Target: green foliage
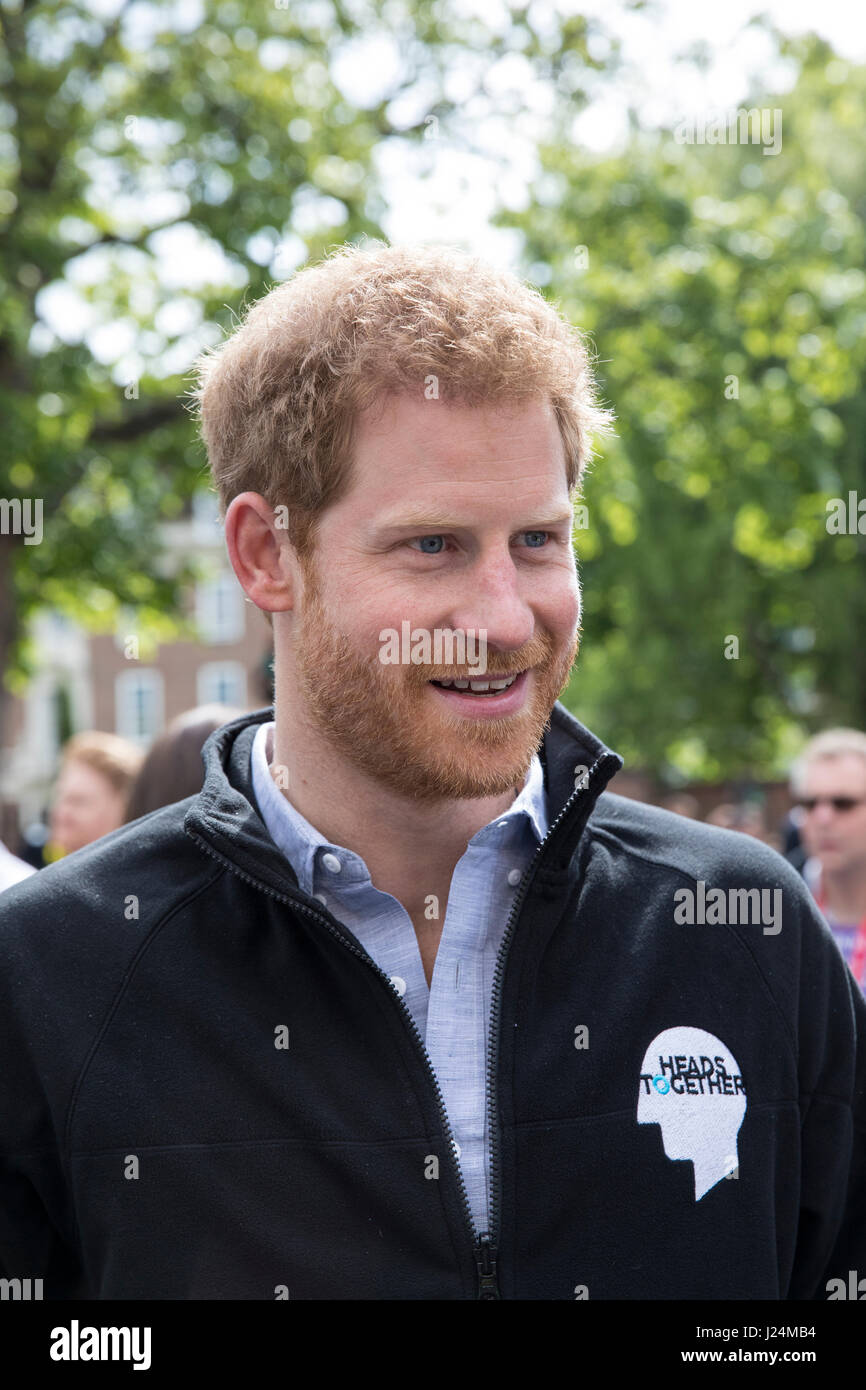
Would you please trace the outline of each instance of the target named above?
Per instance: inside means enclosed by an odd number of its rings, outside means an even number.
[[[801,730],[839,723],[862,725],[866,688],[864,552],[866,537],[827,534],[827,500],[855,491],[865,498],[863,377],[866,360],[866,278],[863,274],[866,146],[866,69],[844,66],[822,42],[812,39],[780,45],[798,65],[799,80],[788,94],[756,93],[746,105],[783,110],[783,149],[774,157],[752,144],[678,144],[672,131],[635,134],[624,151],[591,159],[562,138],[543,151],[544,174],[528,211],[500,218],[523,229],[526,263],[573,320],[594,335],[603,397],[618,413],[618,436],[585,482],[590,525],[575,536],[584,587],[584,647],[566,699],[632,763],[669,777],[767,776],[782,771]],[[739,658],[724,657],[729,636],[739,638]]]
[[[123,609],[135,611],[138,632],[168,638],[180,632],[179,594],[193,572],[188,563],[169,573],[159,543],[160,524],[180,515],[190,496],[207,483],[205,460],[183,402],[190,364],[204,345],[219,339],[240,299],[255,299],[309,255],[317,256],[333,241],[381,233],[368,209],[372,152],[386,127],[382,103],[363,111],[350,109],[329,73],[330,48],[359,30],[340,6],[333,28],[307,4],[283,9],[254,0],[206,5],[203,23],[183,33],[171,4],[124,5],[115,19],[99,19],[88,5],[51,0],[2,7],[4,100],[0,106],[0,415],[0,490],[5,497],[43,498],[44,542],[0,556],[0,586],[17,621],[4,627],[0,664],[36,607],[51,603],[92,627],[111,627]],[[214,268],[189,292],[174,271],[167,231],[206,238]],[[45,292],[70,282],[83,299],[91,321],[65,313],[61,339],[50,330],[44,316]],[[119,325],[130,345],[121,355],[109,343],[98,358],[87,345],[86,330],[97,324]],[[19,686],[29,658],[21,644],[7,681]],[[294,235],[302,207],[304,235]]]
[[[592,76],[617,63],[616,45],[593,45],[589,21],[573,15],[552,22],[534,7],[511,3],[506,22],[479,18],[451,0],[204,0],[202,21],[183,30],[173,3],[121,4],[115,17],[102,17],[84,0],[1,0],[3,98],[0,102],[0,496],[44,499],[44,542],[34,547],[0,537],[0,664],[7,688],[21,688],[30,661],[22,635],[35,610],[47,603],[96,628],[113,628],[122,614],[144,643],[185,632],[178,598],[194,567],[167,568],[159,533],[207,482],[205,458],[183,404],[191,363],[204,345],[219,339],[240,307],[334,243],[380,234],[385,210],[375,156],[386,139],[423,140],[433,114],[450,146],[470,148],[493,101],[486,78],[498,57],[525,63],[555,96],[559,131],[541,151],[543,170],[528,210],[498,219],[523,231],[527,269],[596,340],[603,393],[618,415],[619,433],[585,483],[590,525],[574,533],[585,587],[584,648],[566,700],[632,762],[670,777],[769,774],[783,767],[804,727],[862,721],[865,687],[863,536],[827,533],[827,500],[865,492],[863,430],[866,69],[847,67],[817,39],[778,43],[799,70],[795,87],[781,96],[755,92],[750,104],[783,110],[782,153],[765,157],[755,145],[679,145],[671,132],[635,131],[625,150],[589,158],[567,134]],[[364,44],[383,34],[397,45],[401,69],[366,102],[351,104],[337,80],[341,56],[365,68]],[[71,284],[84,306],[63,316],[62,338],[48,328],[50,295]],[[199,278],[189,284],[180,236],[200,238]],[[500,116],[523,121],[519,84],[501,98]],[[110,342],[91,330],[113,324]],[[740,655],[724,657],[733,635]]]
[[[160,524],[180,515],[193,493],[208,483],[205,459],[183,405],[190,366],[202,347],[219,339],[241,307],[335,243],[382,235],[383,202],[374,155],[387,138],[421,141],[434,118],[452,143],[471,149],[478,117],[493,108],[484,81],[495,58],[514,54],[578,107],[587,71],[607,65],[587,54],[588,21],[540,22],[530,7],[513,3],[504,23],[488,22],[445,0],[202,0],[202,18],[185,20],[172,0],[116,0],[114,17],[88,0],[0,0],[2,100],[0,104],[0,403],[0,494],[44,500],[44,540],[39,546],[0,543],[0,666],[6,688],[22,689],[29,662],[24,633],[32,612],[47,603],[96,628],[111,628],[126,609],[143,641],[180,634],[180,588],[192,576],[189,564],[168,572],[159,542]],[[46,295],[72,284],[85,305],[63,313],[62,338],[49,330]],[[351,103],[335,77],[340,61],[373,78],[373,96]],[[390,42],[401,61],[389,79],[381,82],[365,46],[380,38]],[[178,233],[200,240],[202,264],[196,285],[187,284]],[[113,324],[114,339],[94,347],[93,327]],[[459,98],[449,95],[447,80],[459,71]],[[520,115],[519,93],[512,93],[510,114]]]

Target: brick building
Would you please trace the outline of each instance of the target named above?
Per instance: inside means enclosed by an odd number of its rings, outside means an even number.
[[[121,623],[116,633],[93,634],[56,612],[46,611],[34,621],[32,632],[37,654],[35,675],[24,697],[9,700],[0,759],[0,836],[13,850],[26,826],[41,818],[51,794],[64,733],[95,729],[117,733],[146,748],[175,716],[195,706],[215,701],[254,710],[272,702],[271,669],[272,633],[263,615],[245,596],[229,564],[214,496],[202,493],[184,519],[164,525],[162,538],[168,553],[200,556],[206,573],[185,597],[186,612],[194,621],[200,639],[160,644],[152,654],[136,657],[129,627]]]

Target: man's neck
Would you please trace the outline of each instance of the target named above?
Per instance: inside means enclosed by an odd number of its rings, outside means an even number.
[[[821,893],[824,907],[834,919],[847,924],[859,921],[866,916],[866,863],[859,863],[848,867],[831,871],[822,869],[821,880]]]
[[[422,910],[429,895],[438,897],[443,919],[453,870],[477,831],[510,809],[520,789],[515,787],[495,797],[419,802],[399,796],[318,743],[281,728],[278,720],[274,730],[271,764],[276,783],[297,810],[329,843],[350,849],[365,861],[375,886],[397,898],[412,916]]]

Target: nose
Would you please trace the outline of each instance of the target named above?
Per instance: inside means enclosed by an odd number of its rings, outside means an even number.
[[[518,651],[532,641],[537,625],[533,603],[541,598],[543,581],[545,604],[554,600],[551,584],[556,583],[556,607],[558,615],[564,624],[570,609],[576,628],[580,617],[580,594],[575,570],[561,567],[542,573],[542,565],[534,574],[531,562],[521,566],[509,545],[487,547],[470,569],[461,575],[461,596],[452,607],[449,621],[453,628],[486,633],[487,646],[492,650]]]

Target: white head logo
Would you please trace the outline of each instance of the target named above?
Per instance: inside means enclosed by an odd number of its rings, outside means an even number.
[[[637,1116],[638,1124],[659,1124],[665,1154],[671,1160],[690,1160],[694,1166],[696,1202],[724,1177],[738,1170],[737,1138],[747,1107],[744,1082],[735,1058],[721,1040],[702,1029],[676,1026],[660,1033],[647,1047],[641,1070]]]

